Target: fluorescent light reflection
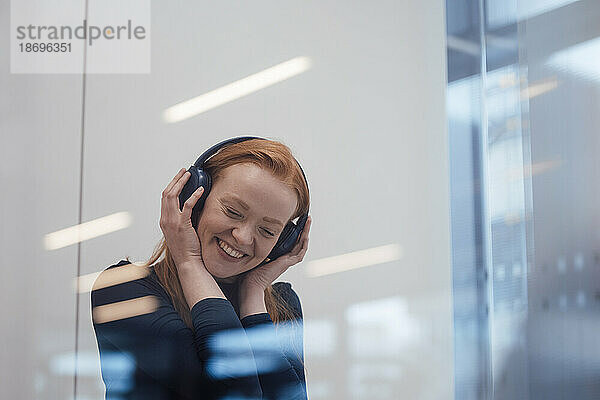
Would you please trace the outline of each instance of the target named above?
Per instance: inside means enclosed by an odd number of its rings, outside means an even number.
[[[348,378],[348,390],[357,398],[397,399],[398,384],[405,375],[401,366],[396,362],[385,362],[369,360],[356,362],[349,367]]]
[[[54,232],[45,235],[43,241],[45,250],[54,250],[116,231],[126,228],[131,225],[132,219],[130,212],[120,212],[77,225]]]
[[[574,45],[566,49],[554,53],[548,60],[546,64],[558,71],[565,72],[577,77],[583,78],[597,83],[600,82],[600,38],[595,38],[590,40]]]
[[[538,96],[548,92],[557,88],[559,84],[556,77],[552,77],[552,78],[539,82],[534,83],[530,85],[525,89],[524,88],[520,96],[525,99],[529,98],[530,99]]]
[[[276,349],[272,346],[267,346],[267,342],[273,343],[276,339],[272,327],[268,327],[272,329],[264,329],[258,332],[256,328],[252,328],[252,338],[243,331],[238,329],[222,331],[213,336],[209,344],[213,355],[208,361],[206,367],[207,373],[212,377],[221,380],[235,377],[248,376],[253,374],[257,371],[264,373],[272,372],[283,367],[278,359],[273,356]],[[250,348],[250,343],[255,344]],[[252,347],[252,351],[248,350]]]
[[[346,339],[347,353],[350,359],[355,360],[349,371],[349,392],[357,395],[361,398],[374,398],[389,399],[396,398],[397,386],[399,381],[404,378],[404,370],[401,365],[408,365],[425,368],[432,361],[425,347],[431,344],[431,337],[427,328],[422,326],[415,314],[417,310],[410,310],[408,299],[398,296],[394,296],[352,304],[346,309],[345,318],[347,322]]]
[[[179,103],[166,109],[163,113],[163,120],[168,123],[176,123],[207,111],[255,92],[300,74],[310,69],[312,62],[310,58],[306,57],[297,57],[216,89],[194,98]]]
[[[519,2],[516,11],[520,21],[532,18],[539,15],[551,12],[559,8],[564,7],[572,3],[575,3],[581,0],[529,0],[527,1]],[[508,7],[505,5],[499,5],[499,7]]]
[[[316,357],[325,357],[332,356],[337,349],[337,345],[339,341],[336,325],[331,321],[326,319],[304,319],[304,338],[307,358]]]
[[[154,312],[158,306],[158,299],[154,296],[146,296],[137,298],[105,305],[93,308],[92,313],[93,319],[95,323],[99,324],[146,314]]]
[[[545,161],[542,161],[525,166],[521,169],[511,170],[510,175],[513,180],[520,179],[522,172],[522,177],[527,178],[548,172],[558,168],[563,164],[563,160],[549,160]]]
[[[74,288],[79,293],[86,293],[92,291],[92,289],[96,290],[143,278],[149,274],[149,269],[145,266],[134,264],[127,264],[118,268],[114,268],[99,272],[84,275],[74,278]]]
[[[213,355],[207,362],[207,371],[213,378],[222,379],[252,375],[257,371],[261,373],[271,373],[275,371],[284,369],[288,366],[280,356],[281,350],[289,358],[293,358],[302,352],[302,324],[296,323],[280,323],[276,330],[271,326],[256,326],[243,331],[238,329],[222,331],[216,334],[210,339],[209,346]],[[279,343],[279,346],[273,346],[273,343]],[[251,352],[247,351],[251,348]]]
[[[97,353],[89,351],[79,351],[77,355],[73,352],[68,352],[57,354],[51,357],[49,361],[49,369],[55,375],[68,376],[72,377],[77,365],[77,376],[96,377],[98,372],[98,357]],[[113,352],[107,352],[103,357],[103,363],[102,368],[110,370],[111,373],[121,376],[129,376],[133,374],[135,367],[132,355],[126,352],[119,353]]]
[[[418,319],[411,315],[407,299],[395,296],[354,304],[347,308],[345,316],[349,326],[347,344],[349,353],[353,356],[371,358],[375,357],[386,358],[400,356],[404,351],[412,348],[419,343],[423,335],[422,329]]]
[[[314,260],[308,263],[307,268],[307,275],[310,277],[318,277],[351,270],[368,266],[380,264],[400,260],[403,256],[403,248],[398,244],[390,244],[386,245],[335,256]]]
[[[477,56],[481,53],[481,49],[480,45],[476,42],[468,40],[452,35],[447,35],[447,46],[448,48],[462,52],[466,54]]]

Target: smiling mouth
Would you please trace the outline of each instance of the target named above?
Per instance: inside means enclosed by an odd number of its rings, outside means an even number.
[[[233,260],[239,260],[248,255],[244,253],[237,250],[236,250],[232,247],[226,242],[218,238],[216,238],[218,247],[222,250],[223,254],[224,253]]]

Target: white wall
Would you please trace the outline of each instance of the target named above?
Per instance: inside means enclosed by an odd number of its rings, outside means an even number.
[[[160,236],[159,219],[160,193],[178,169],[189,166],[204,149],[222,139],[244,133],[281,139],[295,151],[311,183],[313,225],[310,249],[305,261],[282,276],[299,292],[304,307],[307,378],[310,399],[449,399],[453,398],[451,283],[445,90],[446,83],[444,1],[333,2],[152,2],[152,74],[143,75],[86,75],[81,212],[83,222],[125,210],[134,218],[129,228],[81,243],[81,275],[98,271],[128,255],[135,260],[147,259]],[[77,273],[77,245],[49,252],[42,248],[42,235],[77,223],[79,212],[82,101],[83,83],[81,75],[10,75],[8,54],[1,53],[2,204],[2,265],[10,278],[0,283],[5,312],[0,367],[2,398],[73,398],[73,374],[58,375],[57,360],[74,350],[76,297],[71,285]],[[297,56],[311,57],[313,68],[297,77],[179,123],[167,124],[160,117],[165,108]],[[400,244],[404,254],[400,260],[318,278],[308,278],[306,265],[312,260],[392,243]],[[79,295],[79,358],[78,398],[100,398],[102,393],[89,310],[89,294]],[[1,3],[2,25],[9,26],[8,3]]]

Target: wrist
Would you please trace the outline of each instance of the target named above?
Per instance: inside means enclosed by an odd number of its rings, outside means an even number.
[[[187,303],[190,309],[198,302],[206,298],[226,298],[214,279],[201,261],[195,260],[190,260],[176,264],[178,277]]]
[[[264,297],[264,290],[262,291],[255,288],[252,290],[243,289],[240,287],[239,297],[240,307],[240,320],[249,315],[264,313],[267,313],[266,305]]]
[[[244,279],[240,284],[239,287],[239,292],[240,296],[257,296],[260,294],[264,294],[265,288],[257,284],[253,284]]]
[[[203,260],[191,259],[186,259],[188,260],[176,261],[174,259],[178,273],[182,273],[202,271],[202,270],[206,271],[206,269],[202,261]]]

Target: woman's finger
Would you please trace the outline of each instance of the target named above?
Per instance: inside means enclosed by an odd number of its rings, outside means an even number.
[[[161,200],[161,213],[160,222],[161,226],[167,226],[171,224],[175,219],[176,217],[173,212],[172,207],[170,207],[171,202],[169,200],[166,196],[163,196]]]
[[[300,238],[293,249],[290,251],[289,255],[292,259],[294,263],[300,262],[296,260],[302,253],[303,251],[305,254],[308,244],[308,238]]]
[[[174,221],[178,218],[180,213],[179,204],[179,196],[174,196],[173,193],[174,190],[178,190],[178,194],[182,188],[177,189],[178,185],[183,186],[191,174],[187,173],[183,168],[178,180],[173,185],[169,184],[170,188],[168,192],[166,188],[161,199],[161,221],[168,224],[170,221]]]
[[[300,237],[293,248],[292,249],[290,253],[293,254],[298,254],[304,244],[304,241],[308,239],[310,228],[312,221],[311,217],[309,216],[306,223],[302,233]]]
[[[308,248],[309,240],[309,238],[308,237],[303,240],[303,243],[298,255],[299,257],[300,255],[300,260],[304,257],[304,253],[305,255]]]
[[[303,236],[308,237],[312,223],[312,216],[308,216],[307,221],[307,222],[303,231]]]
[[[307,238],[309,234],[312,222],[312,220],[311,216],[308,216],[305,226],[302,233],[300,237],[300,241],[301,241]]]
[[[183,188],[185,184],[189,179],[191,175],[192,174],[187,171],[186,171],[175,184],[174,184],[169,193],[173,198],[178,197]]]
[[[188,218],[191,218],[191,215],[193,208],[202,195],[205,189],[201,186],[193,192],[189,199],[186,200],[183,207],[182,214]]]
[[[174,195],[174,191],[177,190],[178,186],[184,184],[190,174],[184,173],[176,183],[171,187],[169,191],[164,193],[161,199],[161,213],[164,217],[166,221],[174,221],[178,217],[180,208],[179,207],[179,200],[178,195]],[[181,191],[181,188],[178,190]]]
[[[171,189],[175,184],[181,177],[185,172],[185,168],[183,168],[179,170],[179,171],[175,176],[172,181],[168,184],[166,188],[164,189],[163,194],[164,195],[170,191]]]
[[[304,235],[302,234],[298,239],[295,244],[293,248],[290,250],[290,254],[293,255],[297,254],[299,252],[302,245],[304,239]]]
[[[303,244],[299,252],[294,256],[295,258],[295,263],[298,263],[302,261],[307,251],[308,247],[308,239],[307,237],[304,241],[303,239]]]

